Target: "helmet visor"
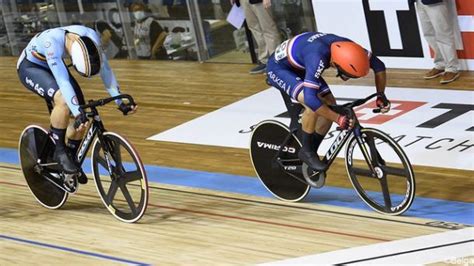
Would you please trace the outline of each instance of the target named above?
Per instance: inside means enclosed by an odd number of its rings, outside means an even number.
[[[348,73],[341,69],[341,67],[336,64],[337,73],[336,77],[340,77],[345,80],[350,79],[355,79],[359,78],[359,77],[348,74]]]
[[[100,54],[98,49],[96,45],[90,38],[85,37],[81,37],[73,43],[71,49],[71,56],[73,65],[77,72],[83,76],[88,77],[95,75],[100,72],[101,62]]]

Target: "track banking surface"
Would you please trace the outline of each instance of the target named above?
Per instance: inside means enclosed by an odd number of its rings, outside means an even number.
[[[257,196],[273,198],[256,177],[251,177],[191,170],[150,165],[145,166],[149,181],[160,183],[206,189]],[[441,221],[458,223],[470,225],[474,225],[474,203],[470,203],[435,199],[420,197],[416,197],[412,207],[403,215]],[[327,186],[318,190],[312,189],[304,201],[310,203],[331,205],[366,210],[371,210],[358,196],[353,189],[333,187]],[[13,149],[0,148],[0,162],[19,165],[17,150]],[[83,166],[86,173],[91,173],[90,160],[87,158]]]

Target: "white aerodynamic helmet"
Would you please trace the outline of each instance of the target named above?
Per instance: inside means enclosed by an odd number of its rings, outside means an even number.
[[[90,77],[99,73],[101,66],[101,57],[98,49],[96,44],[88,37],[81,37],[74,41],[71,47],[71,54],[72,64],[76,70],[79,74],[85,77]]]

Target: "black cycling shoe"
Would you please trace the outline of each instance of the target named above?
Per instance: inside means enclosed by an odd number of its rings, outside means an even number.
[[[77,178],[79,183],[82,184],[87,184],[88,180],[88,179],[81,167],[80,163],[75,159],[76,158],[75,155],[77,151],[77,150],[74,149],[68,146],[67,149],[67,153],[69,154],[70,158],[74,158],[74,159],[74,161],[78,169],[78,174]]]
[[[70,156],[65,151],[61,151],[55,150],[53,157],[54,160],[59,163],[63,170],[66,174],[73,174],[78,173],[80,169],[77,166],[74,160],[70,158]]]
[[[311,151],[306,151],[302,149],[300,149],[298,153],[298,157],[312,169],[316,171],[323,171],[327,168],[326,164],[322,163],[319,159],[318,155],[315,152]]]

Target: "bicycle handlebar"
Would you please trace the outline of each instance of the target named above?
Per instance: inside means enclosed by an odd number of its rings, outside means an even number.
[[[352,102],[341,105],[344,107],[353,108],[361,105],[364,104],[371,99],[377,96],[379,96],[379,93],[376,93],[372,94],[367,97],[362,99],[358,99]]]
[[[329,106],[336,112],[341,114],[349,113],[353,114],[353,108],[364,104],[371,99],[375,97],[381,95],[378,93],[374,93],[365,98],[359,99],[358,99],[352,102],[346,103],[342,105],[335,105]],[[380,108],[373,109],[374,114],[375,113],[379,113],[381,112]]]
[[[120,99],[126,99],[128,100],[130,105],[136,105],[132,96],[127,94],[123,94],[116,96],[102,99],[96,100],[97,101],[91,100],[87,103],[89,104],[80,105],[80,109],[83,110],[89,108],[97,107],[98,106],[102,106],[107,104],[115,100]]]
[[[120,99],[126,99],[130,102],[127,103],[131,105],[136,105],[132,96],[127,94],[122,94],[113,97],[105,98],[94,101],[95,100],[89,100],[88,104],[80,105],[79,107],[79,111],[83,114],[84,114],[88,117],[92,117],[94,114],[94,112],[86,112],[85,109],[90,108],[94,108],[98,106],[102,106],[107,104],[115,100]],[[79,127],[82,122],[79,120],[75,120],[73,125],[75,129],[79,128]]]

